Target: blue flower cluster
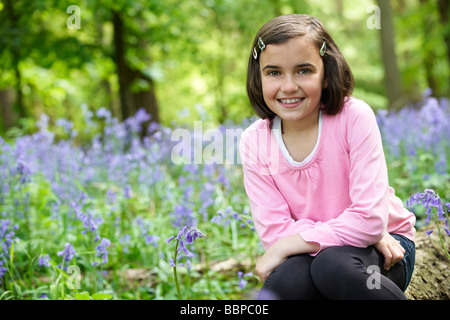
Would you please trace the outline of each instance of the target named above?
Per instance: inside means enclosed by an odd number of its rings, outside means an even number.
[[[178,245],[177,250],[177,254],[182,252],[184,254],[178,257],[192,257],[193,253],[189,251],[186,245],[192,244],[197,238],[206,237],[202,233],[197,227],[193,226],[189,226],[186,225],[178,232],[177,236],[172,236],[167,239],[167,243],[170,243],[173,239],[177,240]],[[176,262],[173,257],[170,260],[170,266],[174,267],[176,266]]]
[[[434,190],[430,189],[425,189],[423,193],[419,193],[413,194],[407,202],[407,206],[410,207],[415,204],[419,204],[423,206],[426,210],[426,216],[425,223],[429,224],[433,215],[433,209],[436,209],[437,218],[438,222],[440,221],[444,221],[444,229],[447,235],[450,236],[449,219],[448,215],[450,211],[450,203],[442,201],[439,196]],[[431,234],[433,230],[429,230],[426,234]]]
[[[11,221],[3,218],[0,222],[0,246],[1,244],[0,253],[0,284],[2,283],[2,279],[8,270],[6,267],[7,261],[9,261],[10,252],[11,246],[15,238],[15,232],[13,231],[18,229],[18,225],[11,226]]]
[[[72,245],[68,242],[65,245],[64,249],[58,252],[57,251],[57,256],[62,256],[62,263],[57,267],[67,270],[68,264],[66,267],[66,261],[67,263],[67,264],[71,262],[75,255],[76,256],[78,255]]]
[[[410,159],[414,159],[424,152],[427,152],[436,156],[435,169],[438,174],[444,174],[448,171],[447,154],[446,150],[449,148],[450,126],[450,101],[444,98],[439,99],[430,96],[431,91],[427,90],[423,95],[423,100],[416,105],[410,105],[403,108],[396,112],[392,112],[387,110],[379,110],[377,114],[377,120],[383,139],[383,144],[389,157],[396,159],[406,156]]]
[[[220,225],[228,225],[232,219],[239,222],[241,228],[249,227],[251,230],[255,230],[253,223],[253,221],[250,216],[248,209],[244,208],[242,215],[237,212],[229,205],[224,211],[220,209],[217,212],[215,216],[211,218],[210,222]]]

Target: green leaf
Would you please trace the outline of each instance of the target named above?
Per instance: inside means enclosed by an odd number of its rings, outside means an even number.
[[[75,299],[78,300],[92,300],[92,296],[91,298],[89,294],[87,291],[83,291],[85,292],[77,293],[75,295]]]
[[[96,293],[92,295],[92,298],[95,300],[107,300],[112,299],[112,295],[111,294],[103,293]]]

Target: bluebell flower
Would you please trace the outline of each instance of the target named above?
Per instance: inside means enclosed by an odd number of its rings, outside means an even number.
[[[239,287],[242,289],[244,289],[245,286],[248,282],[245,278],[253,276],[253,273],[251,272],[249,272],[245,274],[241,271],[238,271],[237,273],[239,281]]]
[[[56,125],[62,127],[66,133],[69,133],[73,127],[73,122],[67,120],[62,118],[56,120]]]
[[[438,221],[444,221],[444,229],[447,235],[450,235],[449,221],[446,217],[446,213],[448,212],[450,207],[447,205],[450,203],[443,202],[435,191],[431,189],[425,189],[424,193],[419,193],[413,194],[407,202],[407,206],[409,207],[415,204],[419,204],[423,206],[426,210],[425,214],[427,215],[425,222],[428,223],[431,221],[432,213],[432,208],[436,209],[436,213]],[[431,234],[432,230],[426,233]],[[445,207],[447,207],[447,211],[445,211]]]
[[[111,244],[110,240],[106,238],[102,238],[100,244],[96,246],[96,252],[97,250],[96,256],[101,257],[102,257],[102,265],[108,262],[108,251],[107,249]]]
[[[46,256],[40,256],[38,260],[38,265],[41,266],[49,267],[51,266],[50,261],[50,259],[49,254],[44,255]]]
[[[109,120],[111,117],[111,112],[107,109],[104,107],[100,107],[96,112],[97,117],[100,118],[104,118],[105,120]]]
[[[0,222],[0,275],[0,279],[3,277],[7,271],[7,270],[4,266],[9,259],[11,245],[15,237],[15,233],[10,229],[18,229],[18,225],[11,226],[10,220],[6,219],[2,219]],[[2,281],[0,280],[0,285]]]
[[[119,238],[119,243],[123,245],[123,252],[128,252],[129,245],[131,241],[131,236],[129,234],[125,234]]]
[[[157,247],[158,246],[158,242],[160,238],[160,237],[153,235],[147,235],[149,234],[145,235],[145,243],[147,244],[151,244],[155,247]]]
[[[131,186],[128,184],[126,184],[124,188],[124,196],[126,199],[130,199],[131,197]]]
[[[178,233],[177,236],[171,236],[166,240],[168,244],[174,239],[178,241],[177,253],[183,253],[185,254],[178,257],[190,257],[194,256],[192,252],[190,252],[186,246],[193,243],[197,238],[206,237],[202,233],[197,227],[193,226],[189,226],[185,225]],[[171,264],[175,264],[172,258],[171,260]]]
[[[186,248],[185,243],[184,241],[180,241],[179,244],[178,249],[178,253],[182,251],[184,252],[184,256],[187,257],[191,257],[193,256],[192,252],[191,252]]]
[[[3,277],[7,272],[8,271],[7,268],[0,266],[0,284],[2,284],[2,281],[1,280]]]
[[[62,256],[63,258],[63,263],[66,262],[68,262],[72,260],[74,256],[77,256],[77,254],[75,250],[71,244],[67,242],[64,249],[58,252],[57,253],[58,256]],[[60,265],[59,267],[61,267]]]
[[[186,233],[186,240],[187,244],[191,244],[192,243],[198,238],[205,237],[197,227],[194,226],[190,228],[189,229]]]

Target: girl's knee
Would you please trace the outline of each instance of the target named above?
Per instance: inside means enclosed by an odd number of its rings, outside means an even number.
[[[311,279],[310,272],[310,265],[312,258],[308,255],[301,255],[295,256],[289,258],[273,271],[271,275],[267,278],[262,290],[261,291],[260,296],[264,296],[268,293],[270,297],[275,297],[281,299],[285,299],[289,300],[294,299],[318,299],[320,296]]]
[[[360,259],[361,255],[355,253],[355,248],[348,246],[341,246],[337,247],[331,247],[324,250],[315,257],[311,265],[311,276],[317,287],[328,286],[337,286],[347,282],[348,285],[349,278],[355,277],[355,271],[363,271],[364,267],[364,262]],[[358,247],[359,251],[364,250],[364,249]]]

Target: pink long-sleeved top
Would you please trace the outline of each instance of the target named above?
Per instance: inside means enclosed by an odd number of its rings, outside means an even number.
[[[299,233],[305,241],[319,243],[320,249],[314,255],[328,247],[347,245],[359,247],[366,247],[380,241],[385,232],[400,234],[414,241],[415,233],[415,215],[404,208],[403,204],[389,185],[386,162],[383,150],[381,137],[374,113],[365,102],[351,97],[345,104],[343,110],[337,115],[321,114],[318,139],[315,149],[305,162],[297,163],[289,160],[282,139],[276,139],[277,133],[268,120],[259,119],[243,132],[240,143],[240,154],[243,166],[245,188],[249,199],[251,211],[257,232],[265,250],[279,239]]]

